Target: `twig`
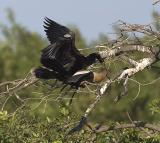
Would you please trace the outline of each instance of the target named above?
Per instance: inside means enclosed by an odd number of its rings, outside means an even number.
[[[1,83],[1,86],[8,86],[8,89],[7,90],[0,93],[1,97],[3,95],[9,94],[11,95],[18,91],[23,89],[33,84],[39,80],[39,79],[36,78],[34,73],[33,70],[33,69],[27,74],[26,78],[19,80],[18,80],[11,82],[7,82],[3,83],[5,84]]]
[[[155,5],[160,2],[160,0],[154,0],[153,5]]]

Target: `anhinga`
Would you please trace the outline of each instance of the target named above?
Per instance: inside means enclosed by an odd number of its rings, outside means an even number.
[[[56,79],[63,82],[65,86],[68,85],[72,88],[78,89],[79,87],[83,87],[85,81],[92,82],[100,82],[105,79],[107,75],[106,70],[102,70],[101,72],[85,71],[80,71],[91,65],[96,62],[96,58],[101,63],[104,61],[98,53],[92,53],[87,56],[82,55],[76,48],[75,43],[75,35],[71,30],[66,27],[59,24],[47,18],[45,18],[44,25],[45,30],[48,40],[50,41],[50,45],[44,49],[42,51],[41,57],[40,61],[43,66],[36,69],[35,70],[35,74],[37,78],[46,79]],[[79,125],[72,129],[68,134],[70,134],[81,129],[86,121],[86,117],[82,117],[81,121],[80,121]],[[73,93],[72,98],[74,95]]]
[[[77,88],[79,87],[81,82],[85,80],[88,80],[87,78],[91,78],[89,80],[96,80],[95,77],[97,75],[92,72],[85,73],[81,74],[75,74],[76,72],[85,68],[96,62],[96,58],[101,63],[104,61],[98,53],[92,53],[87,56],[82,55],[76,48],[75,43],[75,34],[69,29],[45,17],[44,26],[47,37],[50,42],[50,45],[44,49],[42,51],[41,57],[40,61],[43,66],[44,67],[40,67],[35,70],[35,74],[37,78],[46,79],[57,79],[63,82],[72,86],[74,86]]]

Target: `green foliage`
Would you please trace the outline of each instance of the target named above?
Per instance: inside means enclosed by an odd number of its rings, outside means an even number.
[[[160,99],[155,99],[155,101],[154,99],[150,105],[150,109],[152,112],[152,114],[156,114],[160,115]]]
[[[23,77],[30,69],[38,64],[38,62],[40,50],[46,46],[46,42],[42,39],[40,35],[34,32],[31,32],[16,22],[13,13],[9,9],[8,13],[8,17],[10,22],[10,26],[4,25],[6,24],[1,24],[1,29],[3,36],[5,40],[1,46],[0,47],[0,59],[1,73],[0,77],[1,81],[5,80],[9,80]]]
[[[160,139],[160,136],[158,135],[154,137],[145,136],[140,130],[132,129],[124,129],[115,131],[111,131],[99,133],[95,133],[90,130],[87,129],[87,128],[79,132],[72,135],[71,136],[67,135],[67,132],[71,129],[72,125],[76,118],[73,118],[73,115],[66,116],[66,115],[60,113],[57,118],[51,119],[47,116],[45,120],[30,114],[30,110],[27,108],[23,108],[17,112],[15,112],[12,116],[8,114],[7,113],[6,111],[0,112],[0,139],[2,143],[11,143],[15,142],[20,143],[87,143],[92,142],[99,143],[114,143],[118,142],[129,143],[159,143]]]

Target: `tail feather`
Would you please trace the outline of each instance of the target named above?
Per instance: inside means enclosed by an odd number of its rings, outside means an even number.
[[[45,68],[41,67],[38,68],[34,70],[36,71],[34,71],[37,78],[44,79],[57,79],[62,80],[63,79],[60,75],[53,71],[51,71]]]

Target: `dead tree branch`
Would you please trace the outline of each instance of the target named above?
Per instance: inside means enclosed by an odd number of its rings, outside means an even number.
[[[120,28],[122,32],[136,32],[144,34],[150,36],[152,36],[160,40],[160,32],[158,31],[153,30],[153,29],[150,25],[146,25],[134,24],[129,24],[120,20],[119,22]]]
[[[0,91],[0,96],[2,96],[8,94],[12,95],[13,94],[19,91],[20,90],[21,90],[33,84],[39,80],[35,77],[34,71],[33,73],[33,69],[31,69],[31,70],[24,79],[21,79],[9,82],[5,82],[0,84],[0,88],[5,88],[5,90],[1,92]]]
[[[153,5],[155,5],[159,3],[160,1],[160,0],[154,0]]]
[[[160,127],[156,125],[151,124],[140,121],[133,121],[133,123],[127,124],[121,124],[109,126],[102,126],[97,130],[95,130],[96,133],[107,132],[107,131],[116,130],[130,128],[146,128],[150,130],[152,130],[156,132],[160,132]]]
[[[150,47],[139,45],[125,45],[112,49],[108,49],[105,51],[100,52],[100,55],[104,58],[112,58],[116,56],[120,55],[124,53],[137,51],[140,52],[151,54],[153,53],[152,50],[157,51],[155,50],[159,51],[159,48],[158,47],[154,49],[150,49],[152,48]]]

